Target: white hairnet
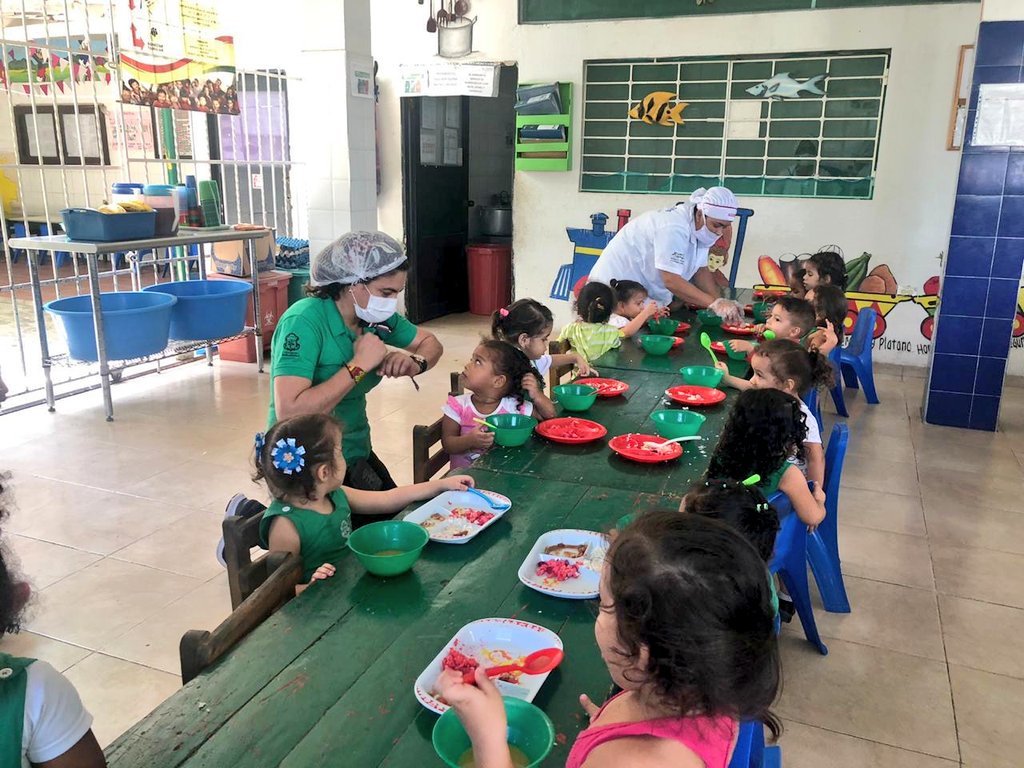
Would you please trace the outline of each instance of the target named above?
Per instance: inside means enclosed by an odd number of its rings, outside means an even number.
[[[717,186],[709,188],[699,188],[692,193],[690,201],[696,204],[698,209],[706,216],[713,219],[730,222],[736,217],[738,202],[733,192],[725,187]]]
[[[346,234],[334,241],[312,259],[310,267],[310,284],[314,286],[328,285],[332,283],[351,284],[369,280],[392,271],[406,261],[407,257],[400,243],[385,233],[374,231],[354,231]]]

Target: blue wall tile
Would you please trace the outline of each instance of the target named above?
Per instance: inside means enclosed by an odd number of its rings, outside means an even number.
[[[1024,196],[1016,196],[1004,195],[1002,201],[998,234],[1002,237],[1024,237]]]
[[[993,258],[991,276],[1016,279],[1020,279],[1024,265],[1024,238],[998,238],[995,243],[994,254]]]
[[[960,195],[1002,195],[1009,158],[1009,154],[983,154],[981,155],[965,155],[962,160],[957,193]]]
[[[956,198],[952,222],[952,235],[981,237],[995,235],[999,224],[1000,196],[983,196],[961,195],[957,194]]]
[[[956,317],[944,313],[939,323],[940,327],[935,337],[935,352],[961,355],[978,355],[984,320],[980,317]]]
[[[1000,397],[975,396],[972,401],[972,406],[969,424],[969,428],[992,431],[996,430]]]
[[[1005,181],[1004,194],[1011,195],[1024,195],[1024,153],[1015,153],[1008,156],[1008,164],[1007,173]],[[1014,149],[1024,149],[1023,147]]]
[[[981,355],[988,357],[1006,358],[1009,352],[1010,342],[1014,319],[984,319],[982,335],[979,351]]]
[[[994,238],[967,237],[955,236],[950,238],[945,269],[945,275],[952,276],[987,277],[991,273],[995,242]]]
[[[975,395],[999,396],[1002,390],[1006,359],[982,357],[978,361],[974,390]]]
[[[984,278],[952,277],[948,276],[942,281],[941,296],[941,303],[942,311],[954,315],[976,317],[983,317],[988,296],[989,280]]]
[[[970,422],[972,399],[971,395],[931,391],[929,394],[925,419],[928,423],[965,428],[969,426]]]
[[[973,392],[978,360],[977,356],[934,353],[933,357],[931,379],[931,390],[937,391],[969,394]]]
[[[976,66],[1024,65],[1024,22],[1015,21],[1013,22],[983,22],[980,27],[975,58]]]
[[[993,279],[990,283],[985,316],[989,318],[1011,318],[1016,312],[1020,281],[1012,279]]]

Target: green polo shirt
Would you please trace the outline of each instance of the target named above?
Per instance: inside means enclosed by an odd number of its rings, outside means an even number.
[[[271,396],[268,419],[268,428],[277,421],[274,399],[273,380],[276,376],[294,376],[309,379],[314,387],[329,379],[352,360],[358,335],[345,324],[333,300],[308,297],[295,302],[282,316],[274,332],[271,347]],[[366,394],[380,382],[380,377],[370,371],[334,408],[333,415],[343,424],[343,456],[349,464],[359,459],[368,457],[371,452],[370,429],[366,412]],[[373,329],[388,346],[406,348],[416,339],[417,327],[396,312],[385,324],[392,329],[391,333],[380,327]]]

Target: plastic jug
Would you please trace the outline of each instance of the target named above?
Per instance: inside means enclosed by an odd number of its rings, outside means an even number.
[[[178,199],[175,185],[145,185],[143,190],[145,202],[157,211],[155,236],[161,237],[174,235],[177,231],[179,219]]]

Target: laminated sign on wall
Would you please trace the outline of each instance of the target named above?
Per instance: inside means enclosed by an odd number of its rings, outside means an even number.
[[[982,84],[979,90],[978,106],[972,142],[972,146],[1024,146],[1024,84]]]
[[[433,62],[424,64],[400,64],[401,96],[456,96],[460,95],[473,96],[494,97],[498,95],[500,64],[484,62],[464,63],[440,62]]]

